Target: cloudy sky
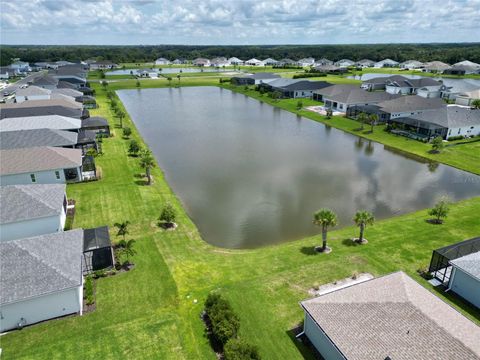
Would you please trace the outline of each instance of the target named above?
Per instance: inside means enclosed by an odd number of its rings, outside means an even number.
[[[288,1],[284,0],[75,0],[0,0],[1,37],[0,43],[5,44],[235,44],[241,45],[254,44],[320,44],[343,43],[436,42],[480,42],[480,0],[315,0]]]

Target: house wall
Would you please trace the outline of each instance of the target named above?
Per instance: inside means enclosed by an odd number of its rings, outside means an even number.
[[[304,330],[305,334],[313,345],[322,356],[326,360],[344,360],[346,359],[339,351],[334,345],[323,331],[315,322],[307,312],[305,315]]]
[[[66,215],[63,211],[60,215],[34,219],[4,224],[0,224],[0,241],[6,241],[41,235],[63,231],[66,219]]]
[[[83,285],[78,287],[47,295],[33,298],[23,301],[0,306],[1,319],[0,324],[0,332],[15,329],[22,318],[26,320],[26,325],[30,325],[42,321],[75,313],[82,313]]]
[[[461,270],[454,267],[453,273],[450,279],[449,288],[454,292],[463,298],[477,307],[480,308],[480,280],[474,278]]]
[[[8,175],[0,176],[0,183],[2,186],[7,185],[28,185],[33,183],[31,180],[31,174],[35,174],[36,181],[35,184],[51,184],[58,183],[62,184],[66,182],[63,169],[58,169],[56,170],[52,170],[36,172],[17,174]],[[55,171],[59,172],[60,177],[58,180],[56,177]],[[78,170],[80,174],[80,169],[78,169]]]
[[[462,136],[467,137],[480,135],[480,124],[477,125],[461,127],[451,128],[448,130],[446,139],[447,138],[457,136]]]

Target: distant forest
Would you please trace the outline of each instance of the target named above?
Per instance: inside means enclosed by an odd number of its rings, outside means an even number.
[[[325,58],[336,60],[347,58],[357,61],[366,58],[376,61],[389,58],[400,62],[413,59],[423,62],[437,60],[452,64],[460,61],[467,60],[480,63],[480,43],[457,43],[455,44],[382,44],[360,45],[290,45],[252,46],[197,46],[175,45],[141,46],[49,46],[17,45],[0,45],[0,58],[1,66],[9,65],[14,57],[29,62],[66,60],[71,61],[85,60],[92,58],[99,60],[111,60],[116,63],[133,62],[152,62],[157,58],[162,57],[172,60],[179,58],[192,59],[199,57],[211,58],[220,56],[229,57],[237,57],[243,60],[254,58],[264,59],[270,57],[277,59],[288,58],[295,60],[306,57]]]

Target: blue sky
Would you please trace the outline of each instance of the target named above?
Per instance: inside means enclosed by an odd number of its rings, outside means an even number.
[[[459,42],[480,42],[480,0],[387,0],[383,1],[367,0],[305,0],[299,1],[265,0],[176,0],[0,0],[1,44],[126,44],[130,45],[147,44],[227,44],[238,45],[261,44],[327,44],[350,43]]]

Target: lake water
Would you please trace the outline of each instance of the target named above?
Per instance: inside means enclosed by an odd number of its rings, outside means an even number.
[[[341,226],[351,225],[354,211],[368,208],[378,219],[429,207],[442,195],[447,194],[453,201],[480,195],[480,177],[446,166],[418,162],[387,150],[381,144],[373,143],[236,93],[215,87],[187,87],[182,88],[124,90],[117,92],[143,137],[152,150],[169,183],[182,202],[188,213],[199,229],[204,240],[212,244],[229,248],[249,248],[291,240],[318,233],[319,229],[312,225],[312,213],[319,208],[328,207],[337,212]]]
[[[144,70],[151,72],[155,72],[163,74],[191,73],[208,72],[219,72],[226,71],[222,69],[208,68],[163,68],[159,69],[155,68],[153,69],[121,69],[109,71],[104,74],[109,75],[130,75],[133,71],[133,75],[137,75]]]

